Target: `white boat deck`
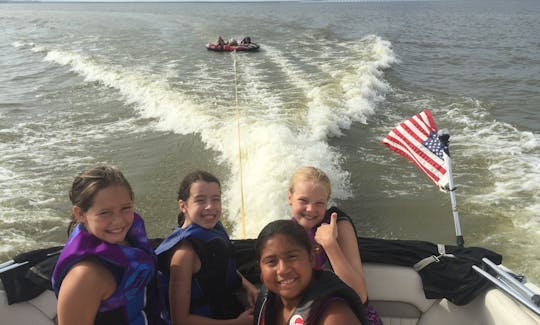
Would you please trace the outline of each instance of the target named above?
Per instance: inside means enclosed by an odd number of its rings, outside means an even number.
[[[420,276],[411,268],[407,267],[369,263],[365,263],[364,268],[367,280],[370,300],[383,319],[385,325],[531,325],[540,325],[540,316],[535,313],[497,288],[490,289],[476,298],[469,304],[462,306],[457,306],[445,299],[426,299],[424,293]],[[0,286],[0,324],[11,325],[44,325],[55,324],[56,312],[56,298],[53,292],[47,291],[32,300],[8,306],[5,294]],[[536,292],[540,292],[539,288],[531,284],[526,285]]]
[[[540,325],[540,317],[526,307],[498,289],[493,288],[477,297],[467,305],[457,306],[445,299],[426,299],[424,293],[420,276],[412,268],[399,266],[365,263],[364,268],[368,285],[368,290],[371,302],[381,315],[385,325],[452,325],[461,324],[466,325]],[[533,286],[533,290],[540,292],[538,288]]]

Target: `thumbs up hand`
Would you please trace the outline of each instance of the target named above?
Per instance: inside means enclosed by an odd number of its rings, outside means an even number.
[[[338,234],[337,221],[337,213],[333,212],[331,215],[329,224],[325,223],[321,224],[318,228],[315,235],[315,241],[325,249],[329,246],[333,244],[337,243]]]

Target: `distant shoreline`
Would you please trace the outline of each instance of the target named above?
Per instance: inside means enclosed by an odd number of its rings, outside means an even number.
[[[193,0],[188,0],[184,1],[180,0],[162,1],[164,0],[154,1],[150,1],[146,0],[142,1],[136,1],[131,0],[127,1],[100,0],[90,1],[84,1],[66,0],[62,1],[54,0],[50,1],[46,0],[0,0],[0,3],[18,3],[22,4],[33,3],[64,3],[62,4],[71,3],[154,3],[152,4],[159,3],[270,3],[289,3],[312,2],[316,3],[329,2],[380,2],[381,0],[344,1],[337,1],[333,0],[329,1],[325,0],[250,0],[242,1],[237,0],[233,1],[225,0],[203,0],[199,1]]]
[[[201,1],[193,0],[177,0],[165,1],[161,0],[157,1],[141,0],[142,1],[132,0],[127,1],[109,0],[81,1],[75,0],[4,0],[0,0],[0,3],[17,3],[21,4],[36,3],[57,3],[65,4],[69,3],[73,4],[78,3],[154,3],[152,4],[161,3],[355,3],[378,2],[392,2],[419,1],[417,0],[244,0],[246,1],[238,0],[199,0]],[[444,1],[442,0],[420,0],[423,1]]]

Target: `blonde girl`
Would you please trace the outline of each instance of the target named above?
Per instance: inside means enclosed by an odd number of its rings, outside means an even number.
[[[367,308],[368,316],[371,324],[382,324],[382,321],[373,308],[368,305],[368,293],[359,250],[356,230],[351,219],[344,213],[335,207],[327,208],[331,193],[331,185],[329,177],[320,169],[310,166],[304,166],[295,171],[290,180],[288,194],[288,202],[291,208],[292,219],[302,226],[310,237],[314,246],[315,256],[315,269],[331,269],[346,283],[353,288]]]

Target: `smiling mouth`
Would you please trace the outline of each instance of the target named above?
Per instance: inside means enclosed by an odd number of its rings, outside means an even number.
[[[282,287],[286,287],[290,286],[296,282],[296,278],[291,278],[293,279],[287,279],[278,281],[278,284]]]
[[[124,227],[120,228],[118,228],[107,230],[107,232],[114,234],[118,234],[123,232],[124,231]]]

